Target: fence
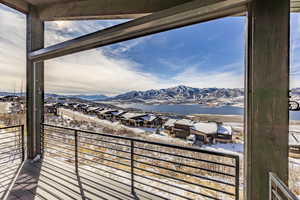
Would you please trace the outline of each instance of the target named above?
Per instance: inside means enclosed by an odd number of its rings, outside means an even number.
[[[216,200],[231,199],[239,199],[239,156],[198,149],[199,148],[186,147],[169,144],[154,142],[114,135],[103,134],[44,124],[42,133],[41,146],[43,154],[62,159],[66,162],[73,163],[78,167],[86,167],[86,170],[94,169],[113,179],[123,185],[130,186],[132,194],[138,191],[154,194],[163,199],[212,199]]]
[[[3,199],[6,193],[17,173],[18,169],[25,158],[24,139],[24,125],[18,125],[16,126],[12,126],[8,127],[0,128],[0,199]]]

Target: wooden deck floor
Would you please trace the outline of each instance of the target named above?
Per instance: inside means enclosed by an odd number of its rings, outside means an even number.
[[[67,164],[61,161],[56,160],[52,158],[45,158],[41,161],[36,163],[26,162],[25,163],[13,187],[8,196],[8,200],[38,200],[42,199],[53,200],[60,199],[58,200],[90,199],[94,200],[99,199],[125,200],[138,199],[144,200],[162,199],[153,194],[137,191],[135,196],[132,195],[130,191],[130,187],[117,182],[98,173],[94,173],[80,168],[77,171],[74,164]]]

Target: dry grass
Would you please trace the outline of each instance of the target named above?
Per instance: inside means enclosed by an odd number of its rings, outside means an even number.
[[[230,196],[219,193],[207,188],[215,188],[226,191],[231,193],[235,193],[234,187],[225,185],[220,183],[203,179],[200,176],[226,182],[234,183],[234,178],[224,175],[211,172],[212,171],[234,175],[235,171],[233,168],[205,162],[198,160],[205,160],[234,165],[234,160],[223,157],[190,151],[182,150],[156,145],[141,143],[135,143],[135,153],[145,156],[134,155],[135,164],[134,162],[135,167],[134,171],[137,178],[150,185],[164,189],[171,192],[175,189],[158,181],[171,184],[175,184],[183,189],[175,190],[175,193],[182,194],[191,198],[196,198],[197,195],[184,189],[187,189],[215,197],[226,197],[226,199],[231,199]],[[80,143],[79,150],[79,162],[84,165],[98,166],[109,166],[114,173],[118,173],[118,169],[130,172],[130,154],[125,152],[130,152],[129,141],[105,137],[97,135],[90,135],[83,133],[79,133]],[[74,145],[74,137],[66,135],[61,135],[63,142]],[[136,184],[145,189],[153,191],[154,189],[150,187]],[[73,156],[74,152],[60,148]],[[56,154],[52,152],[50,156],[65,156],[61,154]],[[154,180],[150,181],[139,176],[145,176]],[[70,159],[67,159],[67,162],[75,162]],[[201,187],[194,184],[202,185],[206,187]],[[89,137],[90,139],[82,138]],[[147,156],[151,158],[143,157]],[[162,160],[154,159],[158,158]],[[177,156],[180,155],[185,157]],[[164,154],[164,152],[169,154]]]
[[[290,188],[294,194],[295,194],[299,196],[300,196],[300,165],[298,164],[294,164],[290,163],[289,170],[289,184]]]

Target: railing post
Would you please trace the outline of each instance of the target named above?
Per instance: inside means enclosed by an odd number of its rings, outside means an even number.
[[[78,132],[76,129],[74,133],[75,139],[75,161],[76,171],[78,167]]]
[[[41,137],[40,141],[41,143],[40,148],[41,158],[43,158],[44,154],[44,147],[45,149],[44,144],[44,136],[45,138],[44,133],[44,124],[41,124],[40,133],[40,137]]]
[[[236,187],[235,185],[236,189],[235,187],[236,198],[234,199],[239,200],[239,177],[240,179],[239,173],[240,163],[238,155],[235,160],[236,164],[235,173],[235,181]]]
[[[25,158],[25,154],[24,139],[24,125],[21,125],[21,140],[22,154],[22,162],[24,162]]]
[[[130,164],[131,168],[131,193],[134,195],[135,194],[134,189],[134,141],[132,140],[130,140],[131,144],[131,166]]]
[[[269,175],[269,200],[272,200],[272,176],[270,172]]]

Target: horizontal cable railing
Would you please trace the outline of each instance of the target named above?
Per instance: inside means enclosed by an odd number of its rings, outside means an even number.
[[[269,174],[269,194],[270,200],[299,200],[289,189],[280,179],[277,175],[271,172]]]
[[[43,129],[41,143],[43,155],[50,156],[76,165],[77,167],[94,172],[101,173],[110,178],[131,189],[132,194],[139,192],[149,193],[163,199],[211,199],[215,200],[232,199],[239,199],[239,156],[218,152],[209,151],[201,149],[161,143],[114,135],[103,134],[44,124]]]
[[[3,199],[16,175],[17,171],[21,164],[24,160],[25,153],[24,146],[24,125],[18,125],[16,126],[12,126],[0,128],[0,199]]]

